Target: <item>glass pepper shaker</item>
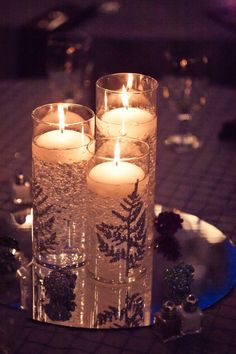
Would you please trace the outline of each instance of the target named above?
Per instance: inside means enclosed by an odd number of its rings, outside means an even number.
[[[181,320],[181,334],[189,334],[200,333],[201,331],[201,326],[203,314],[199,307],[198,306],[198,300],[195,295],[191,294],[189,294],[183,302],[178,308],[178,312]]]
[[[180,336],[180,326],[181,324],[180,319],[178,315],[177,308],[174,302],[169,300],[164,303],[162,307],[161,312],[155,315],[155,324],[163,342],[167,342],[167,341],[175,339]]]

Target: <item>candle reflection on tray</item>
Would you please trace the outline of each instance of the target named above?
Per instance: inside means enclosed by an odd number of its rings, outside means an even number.
[[[32,213],[32,208],[26,208],[15,212],[10,213],[11,221],[12,225],[17,228],[20,229],[28,231],[31,230],[33,218]]]

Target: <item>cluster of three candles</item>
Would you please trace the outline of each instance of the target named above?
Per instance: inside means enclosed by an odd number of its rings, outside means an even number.
[[[35,144],[39,149],[37,154],[43,161],[58,163],[74,163],[82,161],[89,160],[91,156],[87,149],[88,144],[91,142],[91,138],[84,133],[83,124],[81,121],[81,131],[66,129],[71,126],[65,123],[66,117],[71,118],[75,113],[66,110],[66,106],[59,104],[57,113],[59,122],[58,128],[44,133],[37,137]],[[89,174],[88,180],[93,190],[96,184],[95,190],[99,192],[106,185],[116,185],[133,184],[138,180],[140,181],[144,178],[145,174],[141,167],[129,162],[124,161],[120,161],[119,142],[117,138],[114,154],[114,158],[110,161],[101,163],[93,167]],[[152,119],[151,114],[138,108],[125,108],[117,108],[105,113],[103,117],[103,121],[114,123],[124,128],[124,123],[128,122],[128,127],[134,122],[146,122]],[[136,138],[141,136],[136,130]]]

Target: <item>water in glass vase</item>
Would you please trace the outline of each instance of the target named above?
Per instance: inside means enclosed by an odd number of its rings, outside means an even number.
[[[53,151],[39,146],[33,141],[33,181],[32,185],[33,191],[33,252],[34,256],[38,262],[46,266],[57,267],[76,267],[85,264],[85,249],[86,245],[85,230],[86,217],[87,213],[85,199],[86,201],[86,191],[84,187],[86,182],[85,171],[86,159],[72,162],[68,160],[66,154],[63,155],[63,151],[54,151],[58,155],[56,159],[51,158]],[[79,149],[70,149],[69,157]]]
[[[149,145],[150,152],[149,167],[149,190],[148,188],[149,200],[147,214],[148,222],[149,226],[153,224],[154,214],[154,207],[156,200],[155,196],[156,188],[156,172],[157,140],[157,117],[154,113],[152,119],[145,124],[131,124],[126,122],[125,126],[129,132],[121,136],[126,136],[134,138],[140,138]],[[121,125],[117,124],[109,124],[101,119],[97,118],[96,123],[96,140],[98,141],[104,138],[118,136],[121,134]],[[154,246],[153,245],[153,230],[150,229],[147,236],[147,242],[150,247]],[[137,129],[139,134],[137,136]]]
[[[89,214],[90,222],[88,226],[90,238],[90,256],[88,264],[89,273],[97,280],[108,283],[120,284],[132,282],[145,274],[149,261],[147,257],[147,236],[149,231],[147,221],[147,210],[149,202],[148,189],[148,178],[134,184],[129,184],[113,186],[111,190],[104,190],[99,186],[95,186],[88,175],[87,181],[88,187]]]

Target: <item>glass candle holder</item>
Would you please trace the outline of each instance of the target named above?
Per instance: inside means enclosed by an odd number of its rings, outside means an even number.
[[[36,261],[45,266],[62,267],[75,267],[85,264],[85,228],[87,211],[86,206],[86,192],[84,187],[86,182],[86,166],[91,156],[88,152],[87,145],[93,140],[95,119],[93,111],[84,106],[75,104],[53,103],[36,108],[32,113],[33,123],[32,157],[33,163],[32,169],[33,215],[33,254]]]
[[[140,74],[132,73],[117,73],[101,77],[96,83],[96,140],[106,137],[112,137],[123,136],[130,137],[142,140],[148,144],[150,148],[150,164],[149,172],[150,176],[149,189],[149,202],[148,219],[150,224],[153,223],[155,195],[156,167],[156,152],[157,130],[157,113],[156,115],[157,91],[158,83],[154,78]],[[148,234],[148,243],[151,244],[153,239],[153,233]]]
[[[121,138],[114,138],[102,139],[96,142],[95,153],[88,165],[87,179],[88,197],[88,213],[89,211],[88,233],[91,238],[89,244],[91,248],[89,252],[90,258],[88,264],[89,273],[97,280],[109,283],[127,283],[135,280],[145,273],[147,266],[146,262],[152,262],[152,257],[147,257],[147,247],[148,223],[147,212],[149,204],[149,148],[147,144],[137,139],[127,138],[119,137]]]
[[[31,262],[30,269],[32,272],[32,285],[28,278],[31,274],[28,269],[21,269],[22,296],[21,301],[23,308],[28,309],[32,309],[33,319],[42,322],[65,326],[100,329],[111,328],[115,329],[147,326],[151,325],[152,269],[148,270],[145,276],[138,281],[128,284],[124,284],[116,285],[106,284],[96,281],[90,277],[85,267],[69,269],[67,268],[53,269]],[[31,304],[31,290],[33,290],[33,301]]]

